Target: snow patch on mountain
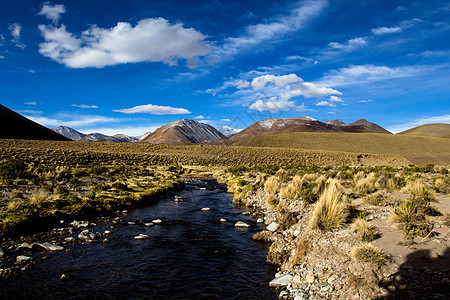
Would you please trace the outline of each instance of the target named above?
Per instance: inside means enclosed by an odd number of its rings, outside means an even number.
[[[238,129],[232,128],[228,126],[219,126],[221,127],[216,127],[216,129],[228,138],[241,131],[243,129]]]

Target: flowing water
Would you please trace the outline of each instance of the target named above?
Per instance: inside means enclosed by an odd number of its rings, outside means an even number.
[[[233,207],[231,195],[214,181],[203,181],[189,184],[178,195],[185,197],[183,202],[175,203],[172,198],[165,199],[150,207],[131,211],[122,218],[124,222],[117,224],[110,222],[99,224],[92,229],[99,232],[110,229],[109,244],[80,245],[72,247],[70,252],[47,253],[48,259],[40,262],[14,277],[0,281],[0,298],[5,299],[9,298],[26,299],[32,298],[49,299],[236,299],[276,299],[276,293],[268,287],[268,282],[274,277],[275,269],[266,263],[267,248],[252,241],[252,235],[263,228],[250,217],[243,215],[244,209]],[[241,229],[233,227],[236,221],[244,221],[252,226],[249,228]],[[145,223],[158,218],[163,222],[159,225],[146,227]],[[137,234],[145,234],[153,238],[142,240],[134,240]],[[59,279],[64,273],[70,278],[63,280]],[[211,211],[201,211],[205,207],[209,207]],[[219,222],[222,217],[229,222]],[[133,221],[136,225],[127,225]]]

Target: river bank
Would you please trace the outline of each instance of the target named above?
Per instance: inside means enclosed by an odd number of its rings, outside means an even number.
[[[450,231],[449,214],[450,210],[449,183],[447,173],[443,171],[423,172],[404,169],[367,169],[362,167],[337,170],[318,168],[314,170],[300,169],[285,170],[280,168],[264,171],[241,167],[215,173],[220,182],[227,183],[229,191],[234,192],[234,201],[259,210],[265,216],[260,219],[267,228],[254,236],[254,240],[262,240],[271,243],[267,260],[280,266],[270,285],[277,288],[280,299],[445,299],[450,291],[449,245]],[[408,207],[413,207],[410,223],[395,223],[393,216],[402,214]],[[328,206],[318,208],[326,199],[335,197],[335,208]],[[333,225],[324,223],[326,218],[341,218]],[[333,184],[337,187],[332,193],[327,192]],[[320,211],[322,219],[317,217]]]

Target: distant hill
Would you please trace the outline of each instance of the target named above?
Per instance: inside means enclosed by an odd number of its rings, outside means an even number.
[[[86,136],[86,134],[84,134],[76,130],[66,126],[59,126],[59,127],[52,129],[56,132],[72,140],[76,141],[80,140]]]
[[[0,138],[9,139],[17,139],[40,140],[47,140],[68,141],[69,139],[57,133],[52,130],[37,123],[13,111],[0,104]]]
[[[221,133],[215,128],[210,125],[187,119],[177,121],[167,124],[159,128],[142,140],[144,142],[158,144],[197,144],[214,142],[227,137]]]
[[[231,137],[229,141],[234,142],[262,135],[277,134],[281,134],[295,132],[340,132],[363,133],[381,133],[390,134],[390,132],[376,124],[367,121],[363,119],[357,121],[349,124],[346,124],[339,120],[330,120],[323,122],[314,119],[310,117],[298,117],[296,118],[271,118],[257,122]]]
[[[137,142],[141,141],[138,138],[125,135],[121,134],[117,134],[113,136],[109,136],[99,133],[93,133],[85,135],[82,139],[78,141],[95,142],[110,142],[114,143],[133,142]]]
[[[117,134],[113,136],[109,136],[99,133],[84,134],[76,130],[66,126],[59,126],[53,130],[70,139],[77,141],[100,142],[112,142],[116,143],[127,142],[140,142],[139,138],[134,137],[122,134]]]
[[[228,138],[229,138],[239,132],[240,130],[235,129],[228,126],[219,126],[221,127],[216,127],[216,129]]]
[[[446,138],[450,138],[450,124],[440,123],[431,123],[433,124],[420,125],[422,126],[415,127],[405,131],[396,134],[401,135],[420,136],[433,137]]]
[[[450,139],[400,135],[365,133],[344,133],[304,132],[295,132],[293,133],[257,136],[244,140],[237,141],[233,145],[240,146],[294,148],[308,150],[341,151],[341,152],[364,153],[390,155],[403,157],[416,164],[421,165],[429,163],[444,165],[450,165]]]

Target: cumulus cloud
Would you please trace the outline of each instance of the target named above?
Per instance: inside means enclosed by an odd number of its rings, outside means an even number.
[[[57,24],[62,14],[66,13],[66,11],[65,6],[61,4],[53,5],[52,6],[50,2],[44,2],[42,5],[41,11],[37,14],[44,16],[55,24]]]
[[[192,113],[188,110],[183,108],[175,108],[168,106],[161,106],[149,104],[147,105],[135,106],[135,107],[124,109],[112,110],[115,112],[119,112],[127,114],[140,113],[146,113],[156,115],[169,115],[184,114],[188,114]]]
[[[347,86],[391,79],[412,76],[421,71],[421,68],[408,66],[392,68],[386,66],[364,65],[358,65],[331,71],[315,83],[324,86],[329,86],[333,87],[340,86]]]
[[[342,102],[340,103],[344,102],[342,99],[336,96],[330,96],[329,101],[334,102]]]
[[[253,78],[247,88],[241,89],[234,94],[241,102],[247,102],[247,106],[251,109],[259,111],[267,111],[271,112],[292,110],[305,111],[305,105],[297,106],[293,98],[299,97],[320,99],[326,96],[333,95],[341,95],[339,91],[323,86],[319,86],[310,82],[304,82],[303,79],[295,74],[279,75],[265,74]]]
[[[401,132],[410,129],[414,127],[432,123],[445,123],[450,124],[450,114],[445,115],[429,117],[424,117],[416,120],[412,120],[409,122],[391,127],[388,128],[389,131],[395,133]]]
[[[202,120],[206,118],[202,115],[198,115],[200,116],[196,116],[195,119]]]
[[[292,10],[289,14],[267,23],[260,23],[248,26],[245,29],[245,33],[237,37],[228,38],[223,46],[217,49],[218,55],[226,55],[235,54],[243,49],[255,46],[263,42],[276,39],[285,34],[297,31],[301,29],[312,19],[319,15],[327,5],[329,1],[323,0],[306,0],[298,3],[296,8]]]
[[[343,44],[336,42],[332,42],[327,45],[333,49],[349,52],[353,51],[362,47],[367,46],[367,38],[363,37],[357,37],[359,38],[354,38],[349,40],[344,44]]]
[[[120,22],[113,28],[105,29],[94,25],[77,37],[67,31],[65,26],[55,27],[51,25],[38,25],[45,42],[40,44],[40,53],[68,67],[79,68],[94,67],[98,68],[125,63],[150,62],[162,62],[169,65],[177,65],[180,59],[186,60],[189,67],[194,67],[198,59],[211,51],[209,43],[205,41],[206,37],[199,32],[192,28],[184,28],[182,23],[178,23],[173,25],[163,18],[148,18],[140,21],[133,27],[130,23]]]
[[[98,106],[94,105],[88,105],[80,104],[82,105],[72,104],[73,107],[84,108],[82,109],[91,108],[98,108]]]
[[[255,91],[264,89],[268,83],[273,83],[276,87],[281,88],[286,87],[288,84],[303,81],[303,79],[294,74],[290,74],[288,75],[283,75],[279,76],[271,75],[265,75],[257,77],[252,80],[251,85]]]
[[[286,99],[279,99],[276,97],[272,97],[272,98],[265,100],[258,100],[253,103],[248,107],[251,109],[256,110],[261,112],[264,111],[268,111],[272,113],[279,111],[287,111],[293,109],[293,110],[304,111],[306,110],[304,106],[305,105],[297,106],[295,105],[294,101],[289,101]]]

